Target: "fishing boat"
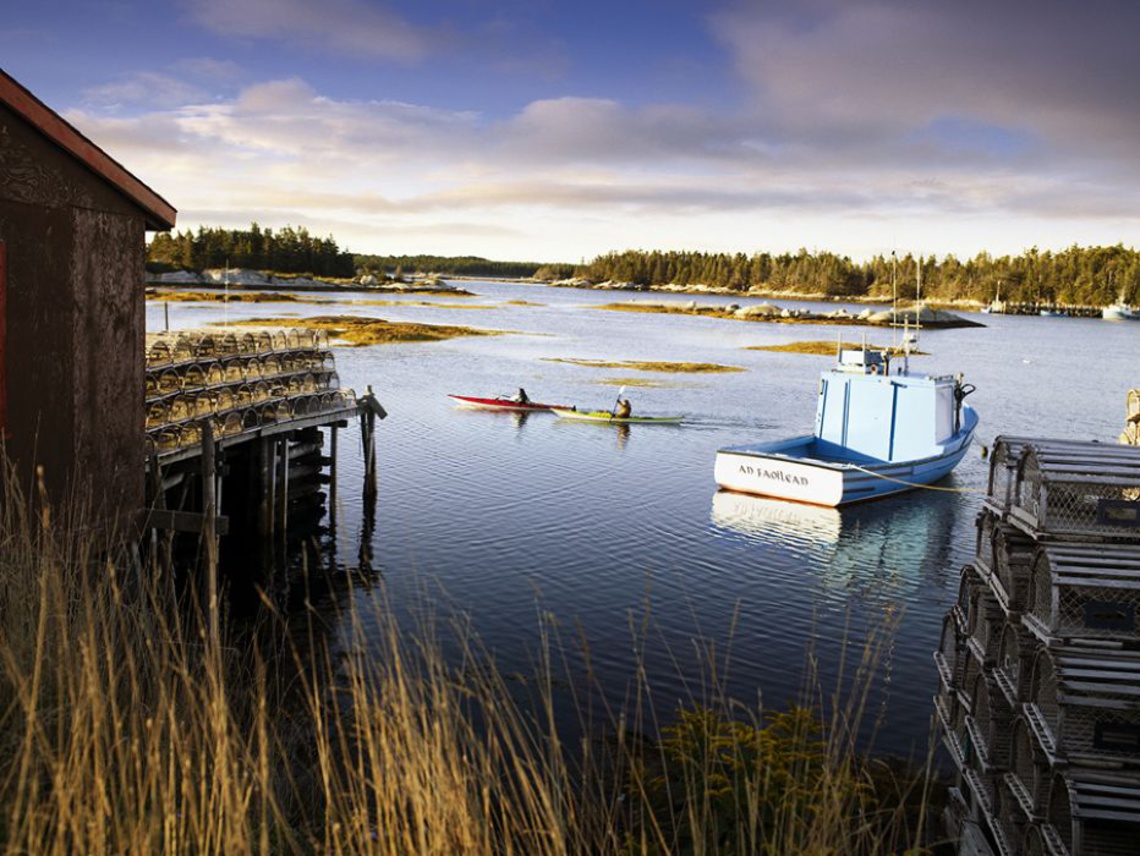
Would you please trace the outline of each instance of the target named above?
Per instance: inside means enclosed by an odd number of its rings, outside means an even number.
[[[460,407],[506,412],[522,412],[549,411],[555,408],[563,408],[569,405],[543,403],[531,401],[521,401],[514,397],[500,395],[494,398],[486,398],[449,394],[449,398],[453,399]]]
[[[553,407],[552,412],[560,418],[571,420],[616,424],[677,424],[683,421],[684,416],[616,416],[614,412],[605,410],[587,411],[580,411],[571,408]]]
[[[889,352],[868,348],[865,343],[857,348],[837,347],[837,365],[822,373],[814,433],[778,441],[721,448],[716,454],[714,480],[722,489],[834,507],[881,497],[930,484],[946,476],[960,462],[972,440],[979,419],[974,409],[962,402],[975,388],[962,382],[962,376],[917,374],[909,371],[909,353],[904,349],[901,368],[892,366]]]
[[[1000,293],[1000,284],[995,292],[995,296],[991,303],[981,308],[981,313],[986,314],[1004,314],[1006,310],[1006,303],[1001,300]]]
[[[1102,317],[1106,320],[1140,320],[1140,309],[1134,307],[1126,303],[1122,299],[1102,309]]]

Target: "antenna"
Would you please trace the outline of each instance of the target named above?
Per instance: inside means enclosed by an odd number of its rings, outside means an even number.
[[[892,326],[894,342],[895,346],[898,346],[897,304],[897,253],[892,249],[891,256],[892,306]]]
[[[916,281],[916,306],[915,310],[916,316],[916,321],[915,344],[917,345],[919,332],[921,327],[921,312],[922,308],[921,295],[921,282],[923,262],[923,257],[920,255],[918,259],[918,265]]]

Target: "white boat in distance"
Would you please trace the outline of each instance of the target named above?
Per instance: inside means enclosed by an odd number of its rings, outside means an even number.
[[[840,344],[837,366],[822,373],[814,434],[777,441],[721,448],[716,455],[714,475],[719,488],[825,506],[839,506],[893,494],[933,483],[950,473],[965,455],[978,423],[977,412],[962,401],[974,388],[959,377],[911,374],[905,354],[901,371],[891,374],[891,360],[885,352],[862,347],[846,349]]]
[[[1102,309],[1102,317],[1106,320],[1140,320],[1140,310],[1120,300],[1115,303]]]

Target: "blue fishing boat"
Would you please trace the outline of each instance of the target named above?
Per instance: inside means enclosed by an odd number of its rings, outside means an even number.
[[[975,388],[959,376],[910,373],[907,352],[893,361],[886,351],[862,347],[846,348],[839,344],[837,365],[822,373],[814,433],[779,441],[726,447],[716,452],[715,481],[722,489],[834,507],[876,498],[934,483],[951,472],[965,455],[978,423],[977,412],[963,401]]]

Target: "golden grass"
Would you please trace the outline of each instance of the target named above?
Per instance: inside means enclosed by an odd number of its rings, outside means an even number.
[[[697,315],[715,317],[731,317],[732,313],[710,304],[698,304],[694,301],[691,307],[685,304],[641,303],[633,302],[604,304],[591,307],[595,309],[628,312],[658,314],[674,314]]]
[[[137,853],[254,854],[611,854],[919,853],[930,782],[927,774],[890,779],[887,791],[852,750],[875,664],[887,638],[871,639],[853,669],[853,702],[837,704],[818,691],[806,692],[798,707],[780,713],[723,699],[718,677],[730,664],[712,645],[702,649],[706,673],[685,675],[695,695],[678,711],[659,711],[643,678],[632,680],[624,707],[595,716],[582,705],[582,731],[593,738],[570,747],[558,738],[553,701],[559,652],[568,650],[553,615],[542,619],[532,702],[524,705],[468,629],[452,626],[462,662],[445,661],[439,627],[402,627],[371,584],[339,589],[334,627],[309,607],[292,617],[278,614],[267,597],[262,619],[253,627],[229,626],[216,638],[171,568],[124,553],[114,559],[93,552],[83,514],[35,515],[9,479],[0,519],[0,852],[15,854]],[[562,684],[575,700],[593,694],[589,646],[582,640],[587,673]],[[647,618],[631,628],[631,645],[641,651],[652,628]]]
[[[591,359],[561,358],[542,358],[548,361],[566,363],[594,368],[618,369],[666,373],[717,373],[747,371],[745,368],[708,363],[649,361],[611,361]]]
[[[776,345],[748,346],[744,350],[754,350],[797,353],[815,355],[834,355],[836,351],[836,343],[832,341],[820,341],[816,340]]]
[[[835,356],[837,349],[837,343],[833,340],[828,341],[820,340],[805,341],[775,345],[748,346],[744,350],[752,350],[782,352],[816,355]],[[868,350],[883,351],[893,355],[902,353],[902,349],[894,346],[882,346],[867,344]],[[909,355],[914,356],[928,355],[928,353],[912,349]]]
[[[406,307],[410,306],[473,310],[482,310],[494,308],[486,305],[475,305],[417,300],[413,301],[381,300],[363,299],[365,300],[337,301],[351,305],[370,306],[397,306]]]
[[[634,388],[658,389],[677,388],[684,388],[692,384],[653,378],[631,376],[629,377],[601,378],[591,382],[598,385],[616,387],[624,386]]]
[[[659,314],[674,314],[716,318],[741,321],[785,324],[818,325],[877,326],[855,316],[827,317],[820,315],[783,317],[779,315],[756,315],[740,316],[731,311],[709,304],[696,304],[691,308],[683,304],[667,304],[611,303],[591,307],[602,310]]]
[[[190,291],[148,291],[146,296],[148,300],[174,302],[214,302],[237,303],[299,302],[298,296],[290,293],[255,291],[204,292]]]
[[[464,336],[481,336],[504,335],[503,331],[483,330],[459,326],[424,324],[409,322],[393,322],[377,318],[350,316],[317,316],[301,319],[301,325],[309,328],[326,330],[331,337],[359,346],[414,341],[437,341]],[[271,326],[285,324],[297,327],[298,321],[291,319],[252,319],[233,323],[256,326]]]

